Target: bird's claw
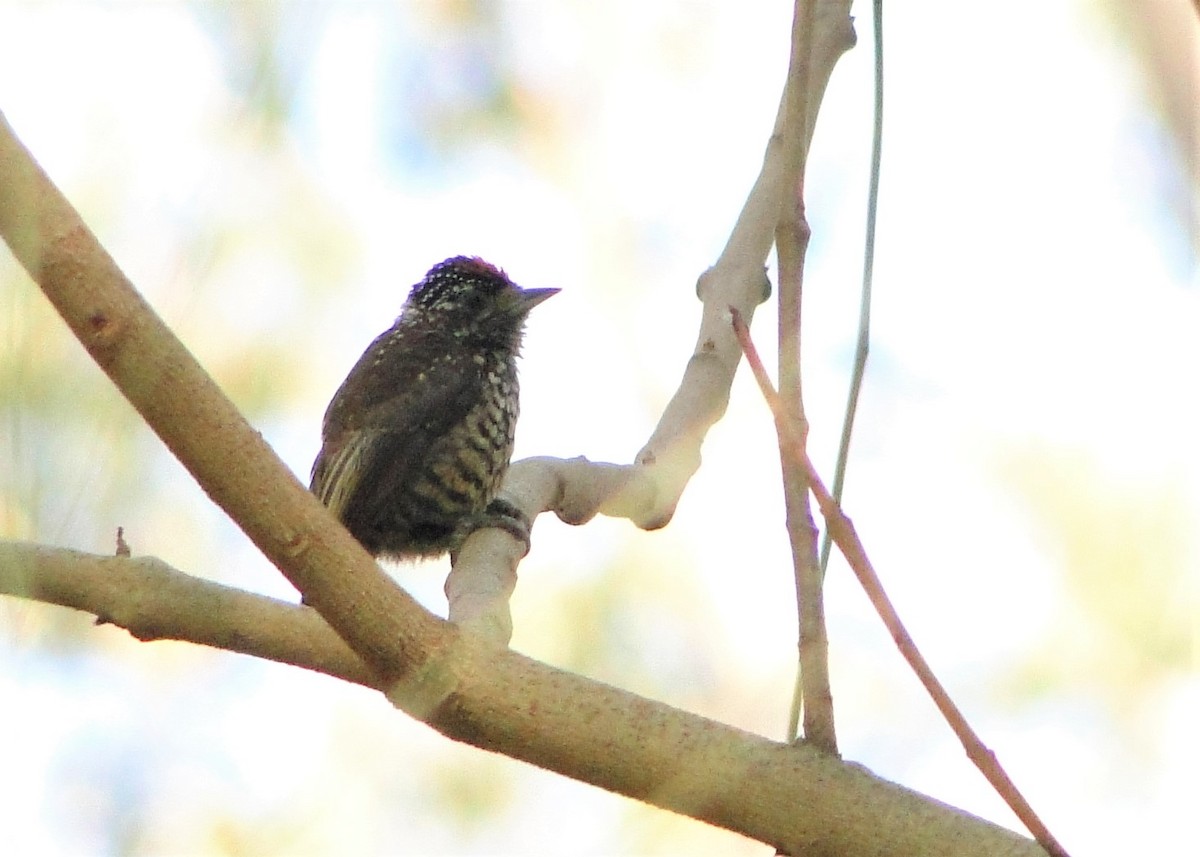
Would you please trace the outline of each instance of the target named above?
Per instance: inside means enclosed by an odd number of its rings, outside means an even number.
[[[504,530],[524,545],[523,556],[529,552],[531,544],[530,534],[531,523],[527,515],[514,504],[504,498],[494,498],[488,505],[484,512],[479,515],[473,523],[471,531],[492,527]]]

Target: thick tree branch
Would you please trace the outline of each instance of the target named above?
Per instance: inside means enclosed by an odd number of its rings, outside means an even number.
[[[140,641],[179,640],[250,655],[310,669],[365,686],[380,688],[379,679],[314,610],[190,576],[153,557],[104,556],[19,542],[0,542],[0,593],[72,608],[96,615],[97,621],[123,628]]]
[[[271,636],[284,625],[297,635],[312,632],[322,655],[310,657],[304,665],[387,688],[392,700],[446,735],[796,851],[853,854],[891,849],[927,854],[1034,853],[1020,837],[802,747],[783,746],[531,661],[435,619],[389,582],[356,544],[286,470],[140,298],[69,206],[12,135],[6,123],[0,122],[0,232],[97,360],[214,498],[318,606],[369,669],[355,669],[326,633],[291,625],[310,611],[269,602],[248,628],[233,623],[256,597],[193,581],[210,617],[230,624],[205,630],[205,644],[219,643],[297,662],[283,653],[296,639]],[[86,590],[36,548],[9,546],[0,560],[7,591],[86,605]],[[113,603],[141,587],[116,591],[104,580],[102,601],[89,607],[109,620],[137,606]],[[128,621],[141,634],[185,638],[184,627],[168,627],[167,614]],[[105,574],[139,561],[116,557],[102,560]]]
[[[6,120],[0,117],[0,231],[15,255],[99,365],[208,494],[324,616],[376,674],[393,684],[416,674],[453,643],[454,630],[439,623],[387,577],[357,543],[300,484],[128,281],[72,208],[16,138]]]
[[[879,778],[859,766],[838,761],[804,745],[784,745],[541,664],[464,634],[452,661],[453,677],[432,670],[425,675],[426,688],[452,682],[457,686],[436,726],[454,723],[453,737],[748,835],[796,854],[1040,855],[1036,845],[1014,833]],[[0,542],[0,592],[80,609],[128,629],[138,638],[183,640],[291,663],[372,687],[379,681],[314,611],[189,576],[153,559],[98,556],[28,544]]]
[[[141,636],[185,639],[298,664],[383,689],[395,704],[452,738],[500,753],[760,839],[794,853],[1037,854],[1028,840],[804,747],[782,745],[532,661],[428,614],[389,579],[283,465],[130,284],[0,117],[0,233],[94,359],[212,498],[303,593],[337,634],[331,634],[313,612],[168,572],[151,561],[115,557],[96,560],[90,585],[72,573],[94,562],[26,546],[5,546],[0,553],[0,590],[91,609],[107,621],[120,620]],[[697,285],[704,307],[700,336],[679,390],[634,466],[621,472],[577,461],[516,467],[507,492],[524,496],[517,474],[550,470],[548,505],[573,520],[618,509],[646,527],[665,525],[698,462],[702,438],[724,410],[741,351],[725,320],[729,304],[748,315],[767,294],[762,268],[778,208],[779,146],[771,142],[760,178],[722,256]],[[187,615],[160,603],[151,617],[133,596],[160,585],[171,589]],[[134,573],[129,590],[113,589],[111,575]],[[481,530],[471,540],[495,544],[496,534]],[[588,499],[593,481],[611,487]]]

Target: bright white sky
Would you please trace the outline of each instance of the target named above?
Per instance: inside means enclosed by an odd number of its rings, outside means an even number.
[[[1053,527],[1055,502],[1075,490],[1125,499],[1183,542],[1184,568],[1156,590],[1137,546],[1161,533],[1150,524],[1095,538],[1131,546],[1125,575],[1095,581],[1137,616],[1156,608],[1195,627],[1200,489],[1196,379],[1200,302],[1193,244],[1169,214],[1170,140],[1145,101],[1134,63],[1112,40],[1098,8],[1083,2],[964,4],[932,0],[889,12],[886,129],[871,360],[845,503],[916,638],[1058,837],[1076,854],[1165,853],[1190,836],[1200,688],[1195,669],[1132,685],[1148,698],[1130,702],[1112,639],[1074,599],[1069,554]],[[174,4],[0,3],[0,109],[53,177],[95,223],[111,252],[203,357],[235,329],[259,335],[305,309],[275,245],[281,202],[301,175],[353,245],[341,283],[355,298],[325,318],[320,369],[268,436],[297,472],[307,475],[323,403],[363,345],[395,315],[405,287],[443,256],[469,251],[499,262],[521,283],[565,288],[530,323],[519,452],[630,461],[677,381],[695,336],[694,279],[717,254],[758,166],[786,62],[787,4],[704,3],[507,4],[509,62],[534,97],[555,105],[545,133],[474,149],[449,172],[400,149],[387,129],[429,90],[454,92],[454,62],[399,99],[388,63],[429,43],[433,4],[318,4],[284,158],[261,162],[222,56],[194,13]],[[147,847],[219,850],[204,828],[206,813],[268,818],[281,805],[321,807],[314,851],[355,829],[363,854],[403,846],[436,853],[629,850],[763,852],[734,838],[681,822],[655,840],[656,814],[629,815],[627,802],[459,748],[326,681],[238,661],[207,684],[202,703],[178,689],[205,660],[177,649],[105,642],[124,659],[64,665],[9,631],[0,674],[0,735],[15,736],[0,768],[0,818],[20,853],[61,854],[115,850],[131,805],[155,818]],[[518,593],[514,647],[553,662],[586,643],[569,621],[548,621],[564,588],[603,580],[645,593],[646,613],[628,636],[650,666],[684,677],[645,685],[619,673],[600,677],[778,738],[785,722],[794,648],[794,608],[769,420],[745,372],[672,528],[653,535],[603,520],[577,530],[540,522]],[[870,14],[859,9],[860,46],[839,65],[823,108],[809,172],[813,240],[805,321],[806,394],[816,450],[829,475],[854,335],[869,140]],[[1008,825],[1012,823],[917,690],[841,566],[829,577],[835,689],[844,754],[899,782]],[[453,814],[407,817],[428,796],[400,770],[411,764],[514,776],[508,815],[475,828]],[[216,280],[179,292],[177,247],[204,212],[243,223],[250,248]],[[266,568],[250,583],[150,534],[142,550],[255,589],[287,594]],[[315,725],[341,737],[332,751],[297,756],[301,735]],[[332,808],[319,782],[354,783],[389,783],[382,798],[363,784]],[[403,582],[440,611],[439,575],[418,573]],[[763,352],[773,356],[773,303],[754,325]],[[198,293],[220,311],[221,327],[207,325]],[[63,767],[91,755],[102,776]],[[221,565],[255,562],[241,545]],[[384,743],[358,747],[359,731]],[[692,634],[709,648],[690,656]]]

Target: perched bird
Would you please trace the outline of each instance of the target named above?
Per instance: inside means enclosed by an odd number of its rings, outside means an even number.
[[[458,256],[436,264],[412,290],[394,324],[371,343],[333,397],[323,418],[323,445],[313,465],[310,488],[373,556],[395,559],[435,556],[455,549],[469,531],[485,521],[528,534],[528,524],[511,504],[492,501],[510,462],[519,407],[516,361],[527,316],[533,308],[560,290],[551,288],[521,289],[502,270],[478,258]]]

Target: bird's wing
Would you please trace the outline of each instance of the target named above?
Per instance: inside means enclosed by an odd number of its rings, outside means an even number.
[[[463,420],[475,402],[481,369],[469,355],[440,347],[441,357],[430,362],[413,361],[412,368],[398,364],[399,371],[385,372],[371,371],[389,344],[382,336],[369,347],[342,385],[325,415],[322,448],[313,465],[311,489],[339,518],[346,520],[349,503],[367,502],[367,497],[358,491],[362,473],[386,476],[367,493],[373,493],[410,480],[414,469],[422,464],[431,446],[456,424]],[[407,354],[428,344],[432,355],[438,353],[437,343],[408,343]]]
[[[343,512],[357,487],[360,476],[365,471],[364,460],[369,457],[373,432],[358,430],[343,433],[331,439],[326,439],[314,463],[311,476],[311,490],[336,517],[344,519]]]

